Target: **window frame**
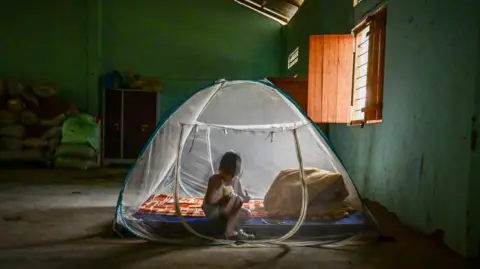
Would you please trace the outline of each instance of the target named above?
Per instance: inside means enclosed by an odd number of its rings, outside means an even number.
[[[364,24],[353,37],[354,47],[353,56],[354,54],[353,65],[352,84],[350,108],[350,122],[360,122],[362,119],[356,117],[356,113],[363,113],[363,119],[365,119],[365,115],[363,109],[367,106],[368,78],[370,62],[371,62],[370,56],[372,55],[370,51],[370,38],[369,34],[370,28],[370,24]],[[364,102],[363,106],[357,107],[356,102],[363,100]],[[365,93],[359,93],[362,89]]]
[[[287,68],[289,70],[298,63],[299,59],[299,46],[297,46],[289,55],[288,57]]]
[[[352,29],[353,43],[353,63],[350,118],[351,117],[349,125],[353,126],[360,125],[379,123],[383,122],[383,104],[384,70],[385,54],[386,24],[387,8],[385,4]],[[366,80],[366,97],[365,106],[361,109],[364,114],[363,119],[353,118],[354,112],[359,110],[355,108],[355,96],[357,75],[357,51],[358,53],[357,37],[369,26],[368,39],[368,54]]]

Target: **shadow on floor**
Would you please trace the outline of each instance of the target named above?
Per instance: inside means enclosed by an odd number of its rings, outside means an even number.
[[[113,239],[118,239],[119,237],[113,232],[112,227],[112,222],[109,222],[97,227],[92,227],[92,229],[101,230],[100,232],[83,236],[74,237],[58,240],[42,240],[41,242],[37,243],[23,244],[18,246],[14,246],[0,247],[0,251],[3,250],[19,250],[32,248],[43,247],[49,247],[61,245],[70,244],[82,241],[93,239],[100,239],[104,240]]]
[[[65,186],[72,185],[82,185],[86,186],[97,185],[97,187],[103,188],[102,183],[107,183],[110,185],[118,185],[119,188],[124,180],[128,172],[128,169],[95,169],[83,171],[81,170],[55,169],[56,170],[48,169],[0,169],[0,184],[12,183],[16,186],[27,185],[32,186],[39,185],[37,186],[48,185],[61,185]],[[36,180],[32,180],[33,177]]]
[[[159,262],[158,267],[164,268],[168,268],[170,264],[160,264],[165,261],[164,257],[168,255],[184,255],[182,252],[196,251],[195,252],[207,250],[207,253],[212,253],[217,248],[226,249],[221,247],[205,247],[167,246],[155,243],[143,242],[139,243],[125,245],[102,255],[102,257],[92,258],[86,258],[66,264],[62,264],[61,268],[67,267],[72,269],[89,268],[114,268],[118,269],[127,268],[135,268],[137,264],[141,266],[142,262],[152,263],[152,259]],[[277,249],[281,250],[271,258],[263,256],[251,260],[239,262],[237,261],[230,261],[228,268],[242,269],[247,268],[269,266],[278,262],[290,252],[290,247],[283,246]],[[233,247],[228,251],[236,251]],[[189,259],[187,254],[184,259]],[[194,260],[191,265],[195,265]]]

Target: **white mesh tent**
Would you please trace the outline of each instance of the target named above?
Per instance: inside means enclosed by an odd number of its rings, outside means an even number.
[[[221,80],[197,92],[175,111],[154,133],[127,176],[119,196],[116,212],[114,230],[125,231],[148,240],[175,243],[191,242],[191,238],[215,241],[221,240],[211,233],[213,226],[205,217],[201,209],[201,202],[206,190],[208,178],[216,172],[219,159],[226,151],[233,150],[239,153],[242,158],[241,183],[253,199],[243,206],[252,210],[252,218],[239,224],[244,229],[255,234],[258,242],[298,241],[310,244],[346,238],[363,230],[372,223],[348,174],[320,130],[287,95],[267,81],[231,81]],[[327,218],[311,217],[308,213],[321,204],[322,199],[312,200],[312,192],[306,183],[305,168],[313,168],[341,175],[347,194],[340,208],[349,208],[337,216],[333,212],[339,208],[332,208]],[[280,172],[289,169],[295,169],[299,172],[300,192],[296,216],[273,216],[263,207],[263,200]]]

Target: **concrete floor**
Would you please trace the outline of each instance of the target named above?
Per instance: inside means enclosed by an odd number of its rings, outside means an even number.
[[[360,268],[364,269],[383,268],[389,269],[398,268],[404,269],[423,268],[470,268],[466,261],[446,248],[426,237],[417,234],[399,224],[395,217],[377,204],[370,204],[370,208],[381,224],[383,230],[398,240],[394,242],[371,243],[334,249],[296,248],[280,247],[250,248],[215,247],[203,248],[178,248],[149,243],[134,239],[119,239],[114,237],[111,231],[114,208],[124,172],[118,170],[74,171],[40,170],[0,170],[0,269],[17,268],[126,268],[263,268]]]

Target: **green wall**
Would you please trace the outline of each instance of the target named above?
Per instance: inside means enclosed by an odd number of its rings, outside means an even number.
[[[310,34],[329,34],[348,33],[355,22],[380,1],[365,0],[353,10],[351,0],[329,0],[307,1],[288,26],[282,27],[277,23],[228,0],[197,1],[193,0],[164,1],[58,0],[42,1],[16,0],[2,6],[0,54],[0,77],[19,77],[36,80],[50,79],[60,86],[62,95],[84,110],[94,112],[98,110],[97,76],[113,68],[124,71],[130,68],[146,76],[158,76],[164,80],[161,107],[163,112],[185,99],[196,88],[218,78],[256,78],[281,74],[306,76],[308,72],[308,39]],[[330,126],[330,137],[362,195],[380,202],[396,213],[403,222],[427,233],[439,229],[445,231],[445,241],[460,253],[471,255],[477,252],[480,239],[480,204],[476,198],[480,192],[480,164],[478,150],[470,150],[472,115],[477,114],[476,128],[478,133],[480,98],[480,38],[478,32],[470,31],[480,25],[474,14],[476,0],[462,0],[453,9],[450,1],[391,0],[388,11],[384,111],[384,123],[363,128],[334,125]],[[288,71],[286,67],[288,54],[298,45],[300,49],[300,62]]]
[[[284,49],[281,66],[283,74],[289,76],[297,74],[305,78],[308,74],[308,58],[309,36],[316,34],[329,34],[350,33],[353,17],[352,1],[346,0],[307,0],[303,5],[287,26],[283,27],[282,32],[282,36],[284,45]],[[299,47],[299,62],[288,70],[287,67],[288,55],[297,47]]]
[[[444,240],[453,249],[465,255],[476,255],[480,235],[480,212],[480,206],[477,198],[480,191],[480,177],[478,152],[472,156],[470,145],[475,89],[475,77],[477,77],[477,100],[479,83],[478,61],[479,34],[468,29],[476,29],[480,26],[475,14],[473,5],[479,5],[477,0],[463,0],[452,9],[451,1],[391,0],[388,10],[386,50],[384,101],[384,120],[381,124],[358,127],[349,127],[344,124],[330,125],[330,138],[363,197],[378,201],[397,214],[404,223],[426,233],[442,229],[445,233]],[[331,1],[306,1],[304,6],[282,33],[284,48],[282,60],[283,75],[308,75],[308,36],[314,34],[334,34],[349,33],[353,25],[382,1],[376,0],[365,0],[354,9],[351,0]],[[290,70],[286,69],[287,56],[296,46],[300,46],[300,62]],[[467,225],[475,226],[467,236]],[[467,206],[472,217],[467,217]],[[476,102],[477,115],[480,102]],[[470,188],[470,200],[467,194]]]
[[[163,1],[137,1],[135,5],[128,1],[104,0],[103,13],[103,60],[106,67],[115,68],[122,71],[131,68],[146,76],[162,76],[166,91],[161,95],[163,112],[189,96],[191,92],[219,78],[260,78],[268,76],[277,76],[280,72],[279,61],[281,45],[281,25],[230,0],[215,0],[203,1],[193,0],[171,1],[167,4]]]
[[[467,216],[469,217],[468,230],[467,236],[469,239],[469,249],[471,253],[476,253],[480,254],[480,201],[479,197],[480,191],[480,120],[480,41],[477,48],[476,84],[475,107],[475,120],[472,119],[473,131],[476,132],[477,138],[476,145],[472,153],[472,158],[469,188],[469,199]],[[480,30],[478,30],[478,39],[480,40]]]
[[[35,81],[50,80],[55,82],[61,87],[62,95],[74,101],[79,107],[84,108],[87,103],[87,89],[88,85],[87,70],[87,41],[86,37],[87,29],[87,8],[86,1],[64,0],[37,1],[29,0],[16,0],[2,4],[2,16],[0,16],[0,33],[1,37],[0,48],[0,77],[9,78],[22,78]]]
[[[219,0],[199,1],[193,0],[161,1],[147,0],[135,1],[93,0],[55,0],[47,1],[19,0],[10,2],[1,9],[8,16],[2,16],[0,28],[4,40],[0,44],[0,77],[24,77],[36,80],[49,79],[58,83],[64,96],[74,102],[80,109],[92,112],[98,111],[98,78],[102,73],[114,69],[124,72],[131,69],[145,76],[161,77],[164,83],[164,91],[161,96],[161,112],[168,110],[189,96],[192,91],[219,78],[258,78],[268,76],[277,76],[280,72],[279,58],[281,54],[281,25],[232,1]]]
[[[383,123],[362,128],[334,125],[330,127],[330,138],[363,196],[378,201],[397,214],[403,222],[419,230],[429,233],[438,229],[445,232],[444,239],[449,246],[462,254],[471,255],[476,251],[467,248],[467,241],[473,239],[466,236],[467,218],[467,198],[471,159],[470,144],[471,120],[474,110],[474,101],[476,59],[478,35],[466,29],[479,29],[473,6],[477,0],[464,0],[453,8],[450,1],[411,1],[390,1],[388,9],[385,71]],[[356,11],[355,17],[361,17],[360,11],[367,10],[366,5],[374,5],[376,1],[365,0]]]

